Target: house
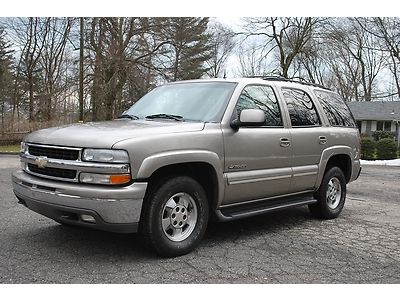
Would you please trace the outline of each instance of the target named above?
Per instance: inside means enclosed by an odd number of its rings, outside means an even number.
[[[353,115],[357,122],[357,125],[361,133],[368,134],[366,135],[371,136],[373,132],[378,131],[392,131],[398,140],[400,133],[400,101],[369,101],[367,102],[349,102],[347,103]]]

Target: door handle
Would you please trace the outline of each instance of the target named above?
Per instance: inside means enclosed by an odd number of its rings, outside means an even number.
[[[283,147],[289,147],[291,143],[289,139],[287,138],[280,138],[280,146]]]
[[[327,143],[327,139],[326,136],[319,136],[319,144],[323,145]]]

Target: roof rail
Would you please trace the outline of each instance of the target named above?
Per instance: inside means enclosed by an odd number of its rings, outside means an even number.
[[[320,84],[312,83],[305,80],[304,78],[300,77],[291,78],[291,79],[283,77],[284,76],[252,76],[249,78],[258,78],[269,81],[280,81],[296,83],[305,85],[312,86],[324,89],[331,91],[330,89]]]

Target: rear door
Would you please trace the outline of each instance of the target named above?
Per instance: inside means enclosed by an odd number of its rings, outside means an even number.
[[[317,110],[315,104],[309,94],[303,89],[287,87],[282,87],[283,98],[284,98],[290,118],[291,126],[290,132],[293,151],[292,168],[293,174],[292,183],[290,189],[291,193],[313,190],[317,179],[319,164],[323,150],[326,148],[327,140],[327,128],[322,126],[322,122]]]

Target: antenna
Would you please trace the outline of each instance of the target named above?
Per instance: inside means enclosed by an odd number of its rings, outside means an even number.
[[[226,79],[226,70],[224,70],[223,80],[224,79]]]

